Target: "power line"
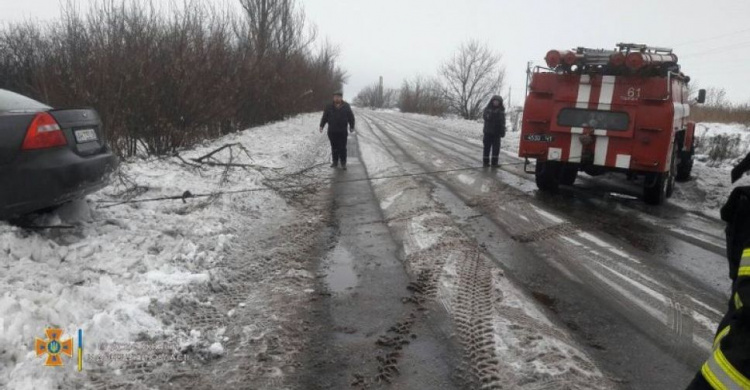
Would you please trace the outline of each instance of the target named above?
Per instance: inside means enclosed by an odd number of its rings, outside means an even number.
[[[743,47],[750,46],[750,41],[742,42],[730,45],[718,47],[704,51],[689,53],[678,56],[682,58],[689,58],[695,56],[707,54],[714,54],[734,50],[738,48]]]
[[[744,29],[736,31],[725,33],[707,38],[703,38],[695,40],[688,41],[672,45],[676,47],[712,41],[718,39],[735,35],[738,35],[743,33],[750,32],[750,29]]]
[[[100,201],[96,203],[106,204],[99,209],[109,208],[127,204],[155,202],[171,200],[181,200],[184,202],[188,199],[213,197],[223,195],[229,195],[256,192],[265,191],[290,190],[305,188],[321,185],[332,184],[353,183],[367,181],[373,181],[420,176],[427,176],[454,172],[485,169],[486,167],[471,166],[473,167],[467,167],[443,170],[417,172],[394,175],[341,180],[323,180],[308,184],[293,185],[281,187],[260,187],[228,191],[223,191],[201,194],[193,194],[187,191],[180,195],[124,201]],[[520,162],[516,163],[507,163],[501,165],[505,166],[520,165],[525,162]]]

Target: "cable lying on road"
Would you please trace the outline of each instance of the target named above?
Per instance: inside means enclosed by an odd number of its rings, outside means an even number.
[[[196,198],[204,198],[225,195],[229,195],[265,191],[289,190],[321,185],[383,180],[409,177],[433,175],[463,171],[478,170],[483,170],[488,168],[481,166],[470,167],[442,170],[421,172],[407,173],[396,175],[381,176],[355,179],[335,180],[329,179],[305,185],[294,185],[274,188],[266,187],[262,187],[229,191],[221,191],[203,194],[193,194],[189,191],[186,191],[181,195],[144,199],[137,199],[126,201],[99,201],[98,203],[106,205],[97,208],[104,209],[129,204],[153,202],[173,200],[182,200],[185,204],[187,199]],[[503,166],[524,164],[522,163],[509,163]]]

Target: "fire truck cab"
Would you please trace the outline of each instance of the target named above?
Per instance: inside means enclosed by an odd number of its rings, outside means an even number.
[[[536,159],[535,175],[538,189],[552,193],[561,185],[573,185],[580,170],[594,176],[610,172],[626,173],[629,178],[643,177],[643,199],[649,204],[662,204],[672,193],[675,181],[689,181],[693,164],[695,123],[689,121],[690,103],[702,103],[705,99],[705,91],[701,90],[696,101],[689,102],[688,84],[690,79],[681,72],[677,56],[669,49],[633,44],[618,44],[615,50],[578,48],[574,50],[550,50],[545,57],[548,67],[537,67],[529,72],[529,88],[524,107],[519,155],[527,160]]]

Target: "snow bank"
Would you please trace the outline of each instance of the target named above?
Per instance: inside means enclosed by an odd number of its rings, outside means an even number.
[[[211,282],[211,270],[219,265],[235,243],[238,217],[253,221],[259,226],[277,217],[276,210],[285,206],[285,201],[274,192],[264,191],[196,199],[122,205],[107,208],[125,188],[122,181],[115,177],[113,184],[87,199],[69,204],[51,214],[37,216],[36,225],[73,225],[72,229],[28,231],[0,221],[0,389],[42,389],[65,384],[82,376],[74,371],[75,360],[66,360],[64,369],[54,370],[45,368],[32,350],[34,339],[43,336],[46,327],[61,327],[69,336],[82,328],[87,348],[105,342],[133,342],[136,338],[161,339],[176,336],[174,326],[163,323],[152,309],[155,303],[164,304],[179,296],[189,300],[197,288]],[[226,171],[220,167],[201,170],[191,169],[176,158],[123,161],[121,172],[141,188],[138,198],[153,198],[191,193],[202,194],[262,187],[265,178],[307,166],[321,157],[311,152],[327,142],[316,132],[318,115],[304,115],[286,121],[230,135],[181,154],[185,160],[205,155],[224,144],[242,143],[248,153],[233,152],[234,162],[271,168]],[[207,351],[215,356],[224,354],[223,346],[216,342]],[[229,161],[229,150],[216,155],[218,160]],[[254,225],[249,223],[242,228],[252,229]]]
[[[726,201],[734,186],[741,185],[750,185],[750,178],[745,177],[733,185],[730,178],[730,172],[733,167],[750,152],[750,130],[746,125],[737,124],[699,123],[696,127],[696,151],[695,162],[690,182],[677,184],[673,198],[669,201],[689,209],[699,211],[718,218],[720,209]]]

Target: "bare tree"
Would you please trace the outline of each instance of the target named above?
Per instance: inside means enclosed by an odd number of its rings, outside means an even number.
[[[443,64],[440,69],[440,74],[442,78],[445,98],[451,110],[466,119],[477,119],[481,114],[483,106],[494,94],[498,94],[503,86],[505,71],[501,64],[501,56],[491,50],[488,46],[475,41],[470,41],[461,45],[453,57]]]
[[[427,79],[420,77],[415,77],[414,79],[404,81],[399,94],[398,108],[403,112],[410,113],[417,113],[430,115],[441,116],[447,113],[449,108],[445,99],[444,99],[442,87],[436,79]]]

